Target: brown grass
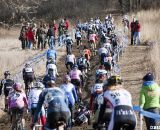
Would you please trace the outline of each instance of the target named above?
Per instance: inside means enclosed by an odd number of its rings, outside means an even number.
[[[136,16],[136,17],[140,22],[142,27],[141,32],[141,40],[144,41],[160,41],[160,28],[159,30],[160,26],[159,22],[160,20],[160,8],[159,10],[155,10],[151,9],[146,11],[141,11],[136,14],[133,14],[131,18],[134,16]]]
[[[0,60],[0,78],[2,78],[3,72],[7,70],[11,71],[11,73],[13,73],[17,70],[20,65],[24,63],[24,61],[31,57],[37,53],[39,52],[37,51],[28,50],[22,51],[21,48],[21,44],[19,40],[18,39],[19,31],[14,29],[10,30],[0,29]]]

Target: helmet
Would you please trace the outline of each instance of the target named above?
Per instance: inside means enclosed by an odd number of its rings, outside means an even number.
[[[153,81],[154,79],[154,75],[152,73],[148,73],[143,77],[143,81]]]
[[[73,69],[77,69],[78,67],[79,66],[75,65],[74,64]]]
[[[122,83],[122,78],[121,80],[120,76],[111,76],[108,80],[108,86],[110,86],[120,84]]]
[[[64,81],[71,81],[71,79],[69,75],[65,75],[64,77]]]
[[[44,88],[43,82],[42,84],[40,81],[37,81],[34,85],[35,88]]]
[[[10,72],[9,71],[5,71],[4,74],[6,76],[10,75]]]
[[[23,87],[22,89],[22,84],[18,83],[14,83],[12,87],[13,87],[14,90],[18,91],[22,91]]]
[[[25,67],[30,67],[31,66],[29,62],[28,61],[25,65]]]

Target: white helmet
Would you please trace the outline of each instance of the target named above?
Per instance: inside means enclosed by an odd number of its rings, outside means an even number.
[[[34,88],[39,88],[43,89],[44,87],[43,83],[39,81],[38,81],[34,83]]]

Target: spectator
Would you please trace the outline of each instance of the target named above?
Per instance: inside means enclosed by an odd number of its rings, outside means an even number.
[[[135,25],[134,39],[134,46],[136,44],[140,44],[140,32],[141,28],[140,24],[138,20],[136,20]]]
[[[68,21],[65,17],[64,22],[65,20],[65,30],[68,31],[70,24],[69,23],[69,19]]]
[[[131,45],[133,45],[133,39],[135,31],[135,23],[136,19],[134,17],[133,20],[130,25],[131,29]]]
[[[23,50],[26,48],[27,40],[27,27],[25,22],[21,29],[19,39],[21,42],[21,46]]]
[[[160,88],[158,84],[154,81],[154,77],[152,73],[150,73],[146,74],[143,78],[143,83],[140,93],[140,99],[139,101],[140,107],[146,111],[147,111],[158,114],[159,116],[160,112]],[[159,126],[158,121],[154,120],[156,119],[150,119],[152,118],[145,117],[146,127],[147,125],[147,130],[150,130],[150,126]]]
[[[54,36],[56,39],[57,28],[58,28],[55,20],[53,22]]]
[[[30,49],[31,49],[33,42],[35,42],[34,35],[34,34],[31,27],[29,27],[27,34],[28,45],[27,48]]]
[[[47,34],[49,47],[52,48],[55,46],[54,32],[53,25],[50,24],[49,27]]]

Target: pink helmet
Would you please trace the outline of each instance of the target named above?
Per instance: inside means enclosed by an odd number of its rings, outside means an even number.
[[[22,91],[22,84],[18,83],[14,83],[12,87],[13,87],[14,90],[18,91]]]

